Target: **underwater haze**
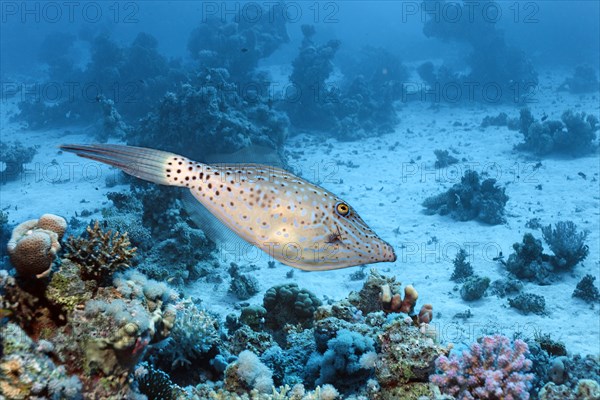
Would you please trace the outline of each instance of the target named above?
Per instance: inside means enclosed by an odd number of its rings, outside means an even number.
[[[0,399],[246,399],[251,400],[600,399],[600,3],[595,1],[226,1],[0,1]]]

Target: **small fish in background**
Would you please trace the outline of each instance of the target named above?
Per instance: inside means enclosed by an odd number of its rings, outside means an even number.
[[[499,262],[504,265],[506,265],[505,261],[504,260],[503,252],[501,251],[500,251],[498,256],[493,258],[493,261]]]
[[[247,48],[244,47],[239,50],[243,53],[245,53],[249,51],[248,48]]]
[[[544,121],[548,118],[548,116],[545,112],[541,118],[542,123]]]
[[[283,169],[268,165],[247,163],[235,164],[206,164],[190,160],[179,155],[152,149],[121,145],[95,144],[91,145],[61,145],[62,150],[116,167],[135,177],[158,184],[188,188],[193,197],[226,227],[248,243],[252,244],[286,265],[308,271],[329,270],[373,263],[397,261],[394,249],[371,229],[349,204],[334,194]]]
[[[579,173],[577,174],[585,180],[587,180],[587,178],[586,174],[585,174],[582,172],[577,172]]]

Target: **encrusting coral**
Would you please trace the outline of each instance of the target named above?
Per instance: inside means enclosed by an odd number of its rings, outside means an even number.
[[[10,256],[11,262],[20,276],[41,278],[47,276],[50,272],[51,267],[57,253],[61,247],[59,243],[66,229],[67,224],[65,218],[50,214],[44,214],[39,219],[26,221],[14,228],[12,235],[7,245],[7,249]]]

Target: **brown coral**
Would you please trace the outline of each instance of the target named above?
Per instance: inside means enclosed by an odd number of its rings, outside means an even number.
[[[137,249],[132,247],[127,233],[122,234],[109,230],[105,232],[100,228],[98,221],[96,221],[93,228],[89,225],[86,230],[87,237],[70,237],[66,244],[67,253],[65,257],[80,265],[81,269],[81,277],[85,280],[96,280],[102,285],[110,284],[110,278],[114,272],[130,267],[131,260],[135,255]]]
[[[50,214],[45,214],[40,219],[28,220],[18,225],[13,231],[10,239],[7,245],[7,249],[12,263],[20,276],[41,278],[48,275],[57,252],[59,251],[61,247],[59,242],[66,228],[67,224],[65,218]]]
[[[43,214],[36,223],[38,228],[54,232],[58,235],[58,239],[61,240],[65,232],[67,227],[67,223],[65,219],[61,217],[51,214]]]

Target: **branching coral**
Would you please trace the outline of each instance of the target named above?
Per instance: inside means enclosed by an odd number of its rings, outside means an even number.
[[[473,268],[467,260],[468,255],[466,251],[461,248],[457,253],[453,261],[454,269],[450,279],[457,282],[464,282],[465,279],[473,275]]]
[[[504,208],[509,198],[505,193],[505,188],[497,187],[496,180],[491,178],[481,181],[479,175],[476,171],[469,170],[464,173],[460,183],[456,184],[446,192],[425,199],[423,205],[427,214],[433,214],[448,215],[457,220],[461,221],[476,220],[493,225],[502,223],[504,220]]]
[[[461,357],[453,355],[449,358],[445,356],[439,357],[436,361],[436,366],[440,373],[431,376],[431,381],[440,387],[443,393],[452,395],[461,400],[472,399],[505,400],[529,400],[529,388],[533,375],[528,373],[533,363],[527,358],[528,352],[528,347],[526,343],[516,339],[512,345],[507,337],[499,335],[482,337],[478,342],[472,344],[469,350],[464,350]]]
[[[89,226],[86,229],[86,236],[77,238],[73,237],[69,238],[65,247],[67,251],[65,257],[81,266],[81,277],[86,280],[96,280],[102,285],[109,284],[113,273],[130,267],[131,263],[131,259],[135,256],[136,248],[131,247],[127,233],[121,234],[117,232],[113,232],[109,230],[105,232],[101,229],[98,221],[96,221],[93,227]]]
[[[589,248],[585,243],[588,233],[587,231],[578,232],[576,225],[571,221],[561,221],[556,223],[554,229],[549,225],[542,228],[542,232],[544,239],[555,255],[550,260],[556,270],[570,270],[577,264],[585,259],[589,253]]]

